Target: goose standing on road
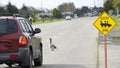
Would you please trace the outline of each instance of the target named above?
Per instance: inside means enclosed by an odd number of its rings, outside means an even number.
[[[50,47],[53,52],[55,48],[56,49],[58,48],[53,44],[52,43],[52,38],[50,38]]]

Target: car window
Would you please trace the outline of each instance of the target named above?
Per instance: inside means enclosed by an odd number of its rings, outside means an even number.
[[[20,25],[22,29],[23,32],[26,32],[27,31],[24,24],[22,20],[18,20],[20,21]]]
[[[24,32],[32,33],[33,31],[31,27],[25,20],[21,19],[20,22],[22,29]]]
[[[26,24],[25,20],[22,20],[22,22],[26,30],[26,32],[29,32],[29,29],[27,25]]]
[[[30,23],[29,25],[27,21],[24,22],[26,22],[26,26],[27,26],[29,31],[27,32],[32,33],[33,33],[33,30],[31,26],[30,27]]]
[[[12,33],[16,33],[18,30],[16,23],[14,20],[4,19],[5,20],[0,20],[0,34],[6,33],[10,33],[8,34]]]

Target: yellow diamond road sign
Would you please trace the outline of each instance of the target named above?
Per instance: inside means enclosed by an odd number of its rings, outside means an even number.
[[[107,35],[113,28],[116,24],[116,22],[105,12],[103,12],[99,18],[94,22],[94,25],[99,31],[105,35]]]

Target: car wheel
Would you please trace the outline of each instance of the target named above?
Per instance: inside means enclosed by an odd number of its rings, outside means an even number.
[[[37,66],[42,66],[43,59],[42,46],[40,48],[40,52],[39,57],[34,60],[34,65]]]
[[[28,54],[30,55],[27,55],[25,60],[21,65],[22,68],[32,68],[33,66],[32,58],[33,60],[31,53]]]

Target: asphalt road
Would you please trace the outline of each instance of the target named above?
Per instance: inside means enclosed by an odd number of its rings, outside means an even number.
[[[84,17],[76,19],[62,21],[54,23],[44,24],[34,26],[32,27],[37,27],[41,28],[42,32],[39,35],[42,37],[43,41],[43,50],[44,57],[43,66],[39,67],[33,67],[36,68],[96,68],[97,62],[97,46],[96,44],[97,30],[93,25],[94,21],[98,18],[96,17]],[[49,46],[49,38],[52,38],[53,40],[53,45],[54,43],[57,47],[57,49],[55,51],[51,51],[50,47]],[[6,67],[5,65],[1,65],[0,68]],[[17,66],[16,68],[18,68]]]

